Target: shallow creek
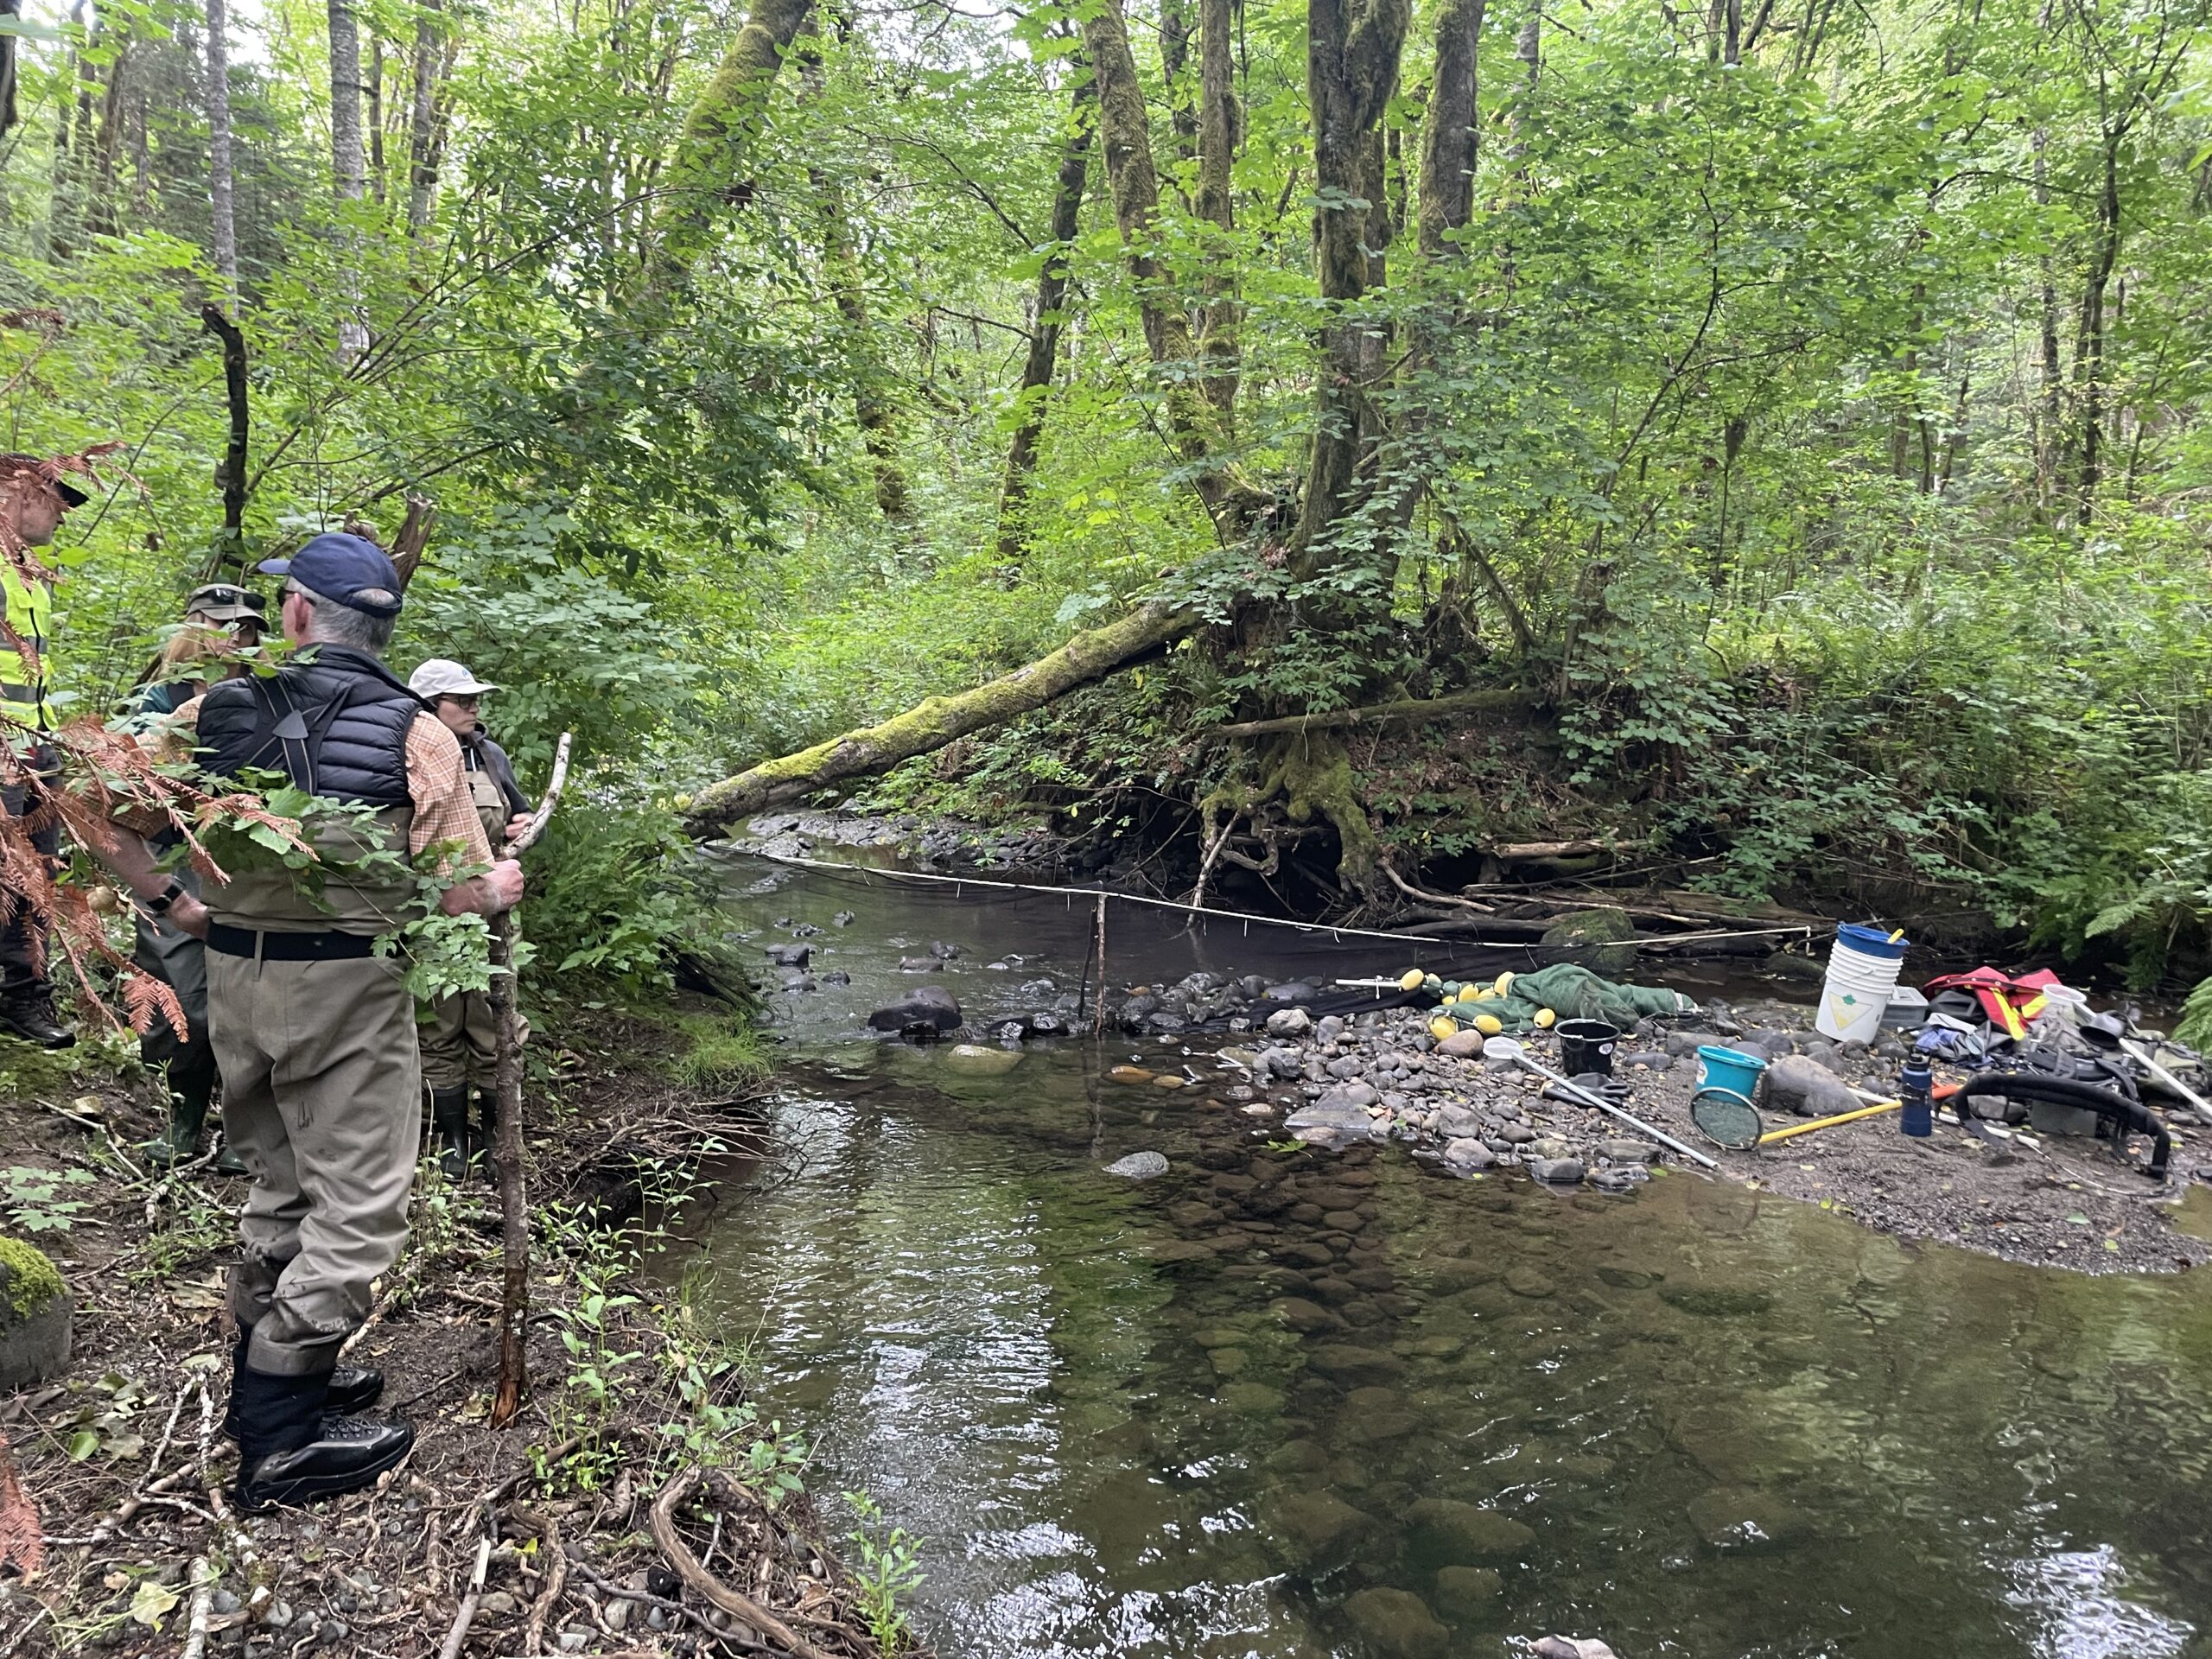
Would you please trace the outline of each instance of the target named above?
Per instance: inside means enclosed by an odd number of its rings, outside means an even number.
[[[2200,1276],[2092,1279],[1885,1239],[1804,1205],[1673,1173],[1629,1197],[1558,1196],[1511,1178],[1452,1182],[1389,1152],[1281,1150],[1203,1087],[1169,1091],[1107,1082],[1104,1069],[1135,1058],[1224,1077],[1202,1041],[1035,1044],[1002,1076],[959,1072],[944,1053],[862,1037],[867,1010],[923,978],[896,967],[939,938],[964,948],[940,976],[976,1019],[1037,1004],[1039,975],[1073,990],[1090,933],[1086,911],[801,876],[758,882],[734,882],[733,917],[761,946],[817,925],[816,971],[849,971],[855,982],[778,998],[789,1041],[775,1115],[793,1159],[779,1179],[731,1185],[690,1220],[715,1317],[751,1347],[768,1410],[817,1437],[816,1490],[863,1487],[925,1545],[917,1623],[944,1656],[1508,1656],[1548,1631],[1604,1637],[1623,1658],[1765,1659],[2202,1659],[2211,1618],[2212,1292]],[[1313,976],[1312,948],[1274,960],[1271,938],[1216,927],[1210,937],[1128,941],[1115,980],[1209,969]],[[1168,1175],[1132,1184],[1102,1170],[1142,1148],[1166,1154]]]

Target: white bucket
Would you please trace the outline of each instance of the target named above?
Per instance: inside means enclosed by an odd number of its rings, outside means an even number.
[[[2044,1006],[2034,1023],[2039,1034],[2054,1037],[2065,1032],[2078,1030],[2082,1020],[2088,1014],[2088,999],[2084,993],[2062,984],[2054,984],[2044,988]]]
[[[1840,929],[1832,949],[1815,1021],[1816,1031],[1839,1042],[1855,1041],[1870,1044],[1875,1039],[1902,965],[1902,946],[1889,946],[1882,955],[1854,948],[1849,941],[1853,933],[1866,938],[1872,931],[1860,928]]]

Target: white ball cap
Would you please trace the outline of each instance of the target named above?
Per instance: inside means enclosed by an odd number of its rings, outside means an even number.
[[[440,696],[473,696],[499,690],[496,685],[478,681],[464,665],[450,659],[433,658],[422,663],[409,677],[409,689],[417,696],[429,701]]]

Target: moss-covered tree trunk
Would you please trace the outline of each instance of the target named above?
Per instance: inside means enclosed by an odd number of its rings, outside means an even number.
[[[1449,0],[1437,22],[1435,62],[1422,136],[1418,211],[1417,245],[1423,257],[1433,260],[1446,253],[1448,232],[1465,226],[1471,220],[1478,148],[1479,41],[1486,0]]]
[[[1323,330],[1323,358],[1294,568],[1308,578],[1327,563],[1329,533],[1351,504],[1366,416],[1368,355],[1363,349],[1364,324],[1347,310],[1367,292],[1370,201],[1363,193],[1374,180],[1370,153],[1395,84],[1410,14],[1408,0],[1308,0],[1308,69],[1317,200],[1314,226],[1315,273],[1319,294],[1336,316]]]
[[[1009,443],[998,513],[997,550],[1001,558],[1017,564],[1024,556],[1028,540],[1026,508],[1057,360],[1069,278],[1068,256],[1078,228],[1096,125],[1096,83],[1079,58],[1074,66],[1069,127],[1063,143],[1053,200],[1051,229],[1052,247],[1040,270],[1022,375],[1015,401],[1018,423]]]
[[[1265,500],[1228,461],[1219,412],[1204,392],[1187,301],[1156,253],[1154,226],[1159,213],[1158,179],[1144,92],[1137,73],[1119,0],[1102,0],[1084,22],[1084,43],[1096,80],[1101,143],[1126,259],[1137,291],[1143,328],[1152,361],[1165,371],[1162,390],[1168,424],[1180,459],[1194,471],[1193,484],[1224,542],[1241,539]]]
[[[656,222],[656,276],[686,269],[704,250],[718,213],[741,198],[742,152],[761,127],[771,92],[786,55],[811,10],[812,0],[757,0],[709,85],[688,111]]]
[[[1235,92],[1231,50],[1232,0],[1200,0],[1201,93],[1197,142],[1198,168],[1195,213],[1223,232],[1222,245],[1207,263],[1200,340],[1206,360],[1204,391],[1225,421],[1232,423],[1237,392],[1237,321],[1233,245],[1228,238],[1236,226],[1231,183],[1232,166],[1243,120]]]
[[[687,822],[695,834],[710,834],[741,818],[846,779],[878,773],[914,756],[932,752],[967,734],[1004,723],[1071,690],[1152,656],[1196,626],[1195,617],[1149,607],[1105,626],[1079,634],[1052,653],[963,694],[927,699],[914,709],[877,725],[846,733],[798,753],[760,764],[702,791],[687,808]]]

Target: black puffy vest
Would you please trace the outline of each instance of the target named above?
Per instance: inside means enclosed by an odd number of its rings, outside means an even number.
[[[409,805],[404,742],[412,722],[429,708],[370,654],[347,647],[317,645],[312,660],[287,665],[270,677],[251,676],[221,682],[207,690],[198,715],[197,734],[202,764],[217,775],[235,779],[251,768],[283,772],[296,787],[324,798],[385,808]]]

